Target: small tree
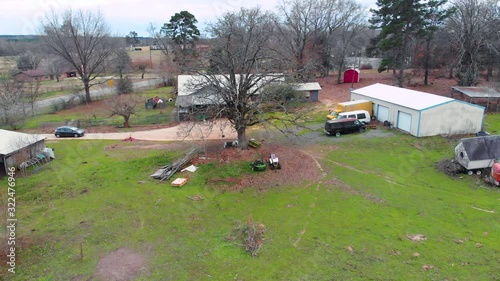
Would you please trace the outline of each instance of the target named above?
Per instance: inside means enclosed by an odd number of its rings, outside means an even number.
[[[14,129],[19,129],[24,122],[27,116],[27,104],[24,99],[26,99],[22,84],[12,80],[0,79],[0,119],[2,123],[7,125]]]
[[[132,65],[135,70],[140,72],[141,74],[141,79],[144,79],[144,76],[148,68],[152,68],[152,64],[150,60],[144,59],[141,59],[133,61]]]
[[[54,76],[57,82],[60,82],[60,78],[62,74],[66,71],[70,71],[72,67],[62,58],[57,56],[51,55],[53,56],[49,56],[44,60],[43,64],[46,69],[49,70],[50,74]]]
[[[110,113],[110,117],[117,115],[123,117],[124,120],[123,125],[126,129],[130,127],[129,122],[131,115],[136,113],[136,107],[139,103],[139,99],[131,95],[121,95],[107,100],[106,104]]]
[[[31,109],[31,112],[32,116],[35,116],[35,104],[37,100],[38,100],[42,93],[40,89],[40,84],[41,84],[39,80],[35,80],[37,81],[31,81],[22,83],[21,88],[22,86],[22,90],[24,93],[23,95],[30,105]]]
[[[137,32],[133,31],[130,31],[129,35],[126,36],[126,41],[127,45],[131,45],[134,46],[140,43],[140,39],[139,41]]]
[[[18,57],[17,60],[17,68],[24,71],[27,70],[32,70],[37,69],[39,65],[42,60],[41,56],[37,55],[30,51],[28,51]]]
[[[122,79],[119,79],[116,86],[117,92],[120,95],[125,94],[129,94],[133,92],[133,84],[131,80],[127,77],[126,77]]]
[[[119,75],[120,80],[124,79],[123,78],[123,74],[128,72],[130,70],[132,63],[132,61],[128,53],[125,49],[117,49],[115,53],[112,60],[113,67],[115,72],[117,72]]]

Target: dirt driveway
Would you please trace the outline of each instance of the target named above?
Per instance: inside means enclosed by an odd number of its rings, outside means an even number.
[[[215,123],[216,124],[206,123],[182,123],[176,126],[172,127],[150,130],[145,131],[101,133],[87,133],[81,138],[58,138],[68,140],[74,139],[111,140],[123,140],[128,138],[132,138],[136,140],[161,141],[203,140],[204,139],[225,139],[232,140],[236,138],[237,134],[226,120],[222,120]],[[50,140],[57,139],[54,134],[40,134]]]

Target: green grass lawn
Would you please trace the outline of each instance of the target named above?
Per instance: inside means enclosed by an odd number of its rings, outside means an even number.
[[[247,163],[221,163],[200,165],[181,189],[148,178],[156,168],[180,157],[184,151],[177,149],[138,149],[134,143],[74,140],[49,143],[55,150],[57,159],[30,177],[18,179],[16,188],[19,225],[17,240],[23,242],[18,250],[18,263],[15,275],[2,271],[3,276],[9,280],[86,280],[91,277],[100,258],[119,248],[127,248],[147,256],[147,267],[137,280],[498,280],[500,276],[500,221],[498,216],[499,190],[488,186],[475,177],[450,178],[436,170],[435,164],[439,159],[452,157],[454,143],[440,137],[418,139],[407,135],[397,134],[393,137],[366,139],[352,136],[351,141],[337,141],[332,137],[321,145],[305,148],[315,154],[325,173],[319,182],[276,187],[262,191],[250,188],[237,192],[223,192],[206,184],[206,178],[237,177],[251,173]],[[225,239],[235,227],[244,223],[249,216],[266,227],[266,239],[257,257],[252,257],[241,247]],[[419,242],[409,241],[407,235],[422,234],[427,239]],[[201,201],[193,201],[187,197],[199,194],[205,198]],[[337,149],[326,149],[333,141]],[[84,258],[79,257],[81,244]],[[492,214],[482,210],[496,210]]]
[[[42,127],[44,123],[63,122],[73,120],[85,120],[93,124],[115,126],[121,126],[123,123],[123,118],[119,116],[110,117],[109,111],[106,108],[105,101],[95,101],[92,103],[79,105],[73,108],[54,113],[38,115],[32,118],[28,118],[24,126],[25,129],[30,129]],[[160,110],[156,110],[146,109],[144,105],[147,99],[156,96],[168,99],[172,97],[172,87],[164,87],[148,90],[138,93],[133,93],[133,95],[138,96],[141,101],[137,106],[136,114],[132,115],[130,121],[130,126],[139,125],[166,124],[174,121],[171,114],[174,108],[174,102],[167,103],[166,109]],[[112,100],[114,97],[110,97],[106,100]]]

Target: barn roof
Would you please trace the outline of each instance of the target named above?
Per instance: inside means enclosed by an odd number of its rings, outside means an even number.
[[[190,95],[197,92],[200,89],[208,85],[206,84],[208,83],[205,77],[200,75],[179,75],[177,80],[178,86],[178,96]],[[261,84],[271,81],[278,81],[283,82],[284,80],[283,74],[277,73],[275,74],[269,74],[261,79]],[[215,75],[215,79],[222,84],[228,83],[228,75]],[[236,74],[236,80],[240,80],[240,74]]]
[[[319,91],[322,89],[319,83],[317,82],[310,82],[308,83],[297,83],[293,85],[295,90],[298,91]]]
[[[460,141],[463,145],[468,157],[471,161],[491,159],[500,159],[500,136],[486,136],[482,137],[477,137],[461,139]]]
[[[354,90],[351,92],[367,97],[367,99],[377,99],[405,107],[417,110],[421,110],[433,107],[454,101],[455,99],[428,93],[393,86],[377,83],[372,85]]]
[[[458,87],[452,87],[452,90],[459,92],[463,94],[472,98],[500,98],[500,93],[496,91],[496,90],[492,88],[482,87],[460,87],[456,86]]]
[[[46,138],[40,135],[29,134],[0,129],[0,155],[8,155],[30,145],[45,139]]]
[[[48,70],[40,69],[33,69],[35,70],[31,70],[21,71],[15,74],[14,76],[21,74],[23,74],[27,75],[31,77],[37,77],[50,75],[50,73]]]

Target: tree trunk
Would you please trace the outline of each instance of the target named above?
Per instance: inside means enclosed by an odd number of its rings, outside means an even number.
[[[142,72],[141,75],[141,79],[144,79],[144,76],[145,72]]]
[[[246,127],[242,126],[240,126],[237,130],[238,144],[241,150],[245,149],[244,150],[248,149],[248,144],[246,138]]]
[[[397,82],[399,87],[403,88],[404,76],[404,68],[402,65],[399,70],[399,72],[397,76]]]
[[[89,103],[91,102],[90,89],[90,81],[89,83],[88,79],[84,79],[83,81],[84,85],[85,93],[86,102]]]
[[[487,81],[489,81],[489,78],[492,77],[493,77],[493,66],[491,65],[490,64],[487,68],[486,82]]]
[[[431,37],[428,37],[426,43],[426,53],[424,59],[424,66],[425,70],[424,79],[424,85],[426,86],[428,85],[428,81],[430,62],[430,54],[431,50],[430,49]]]
[[[337,84],[341,84],[341,80],[342,70],[344,69],[344,65],[345,61],[346,60],[342,59],[340,64],[339,67],[337,78]]]
[[[123,119],[124,117],[124,122],[123,124],[124,128],[130,128],[129,123],[129,117],[125,117],[124,115]]]

